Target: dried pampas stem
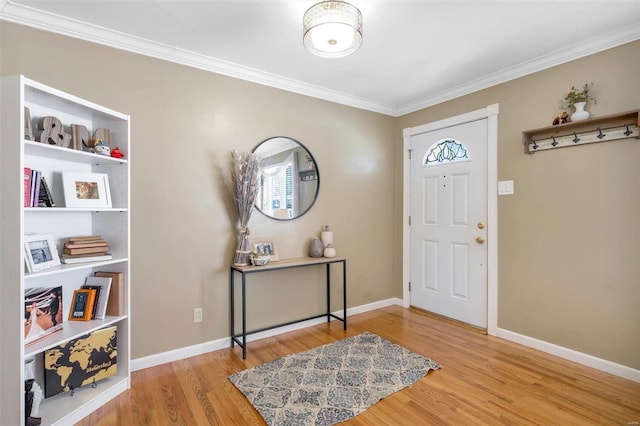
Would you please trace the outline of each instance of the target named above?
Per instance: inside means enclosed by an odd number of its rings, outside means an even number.
[[[240,227],[238,235],[238,242],[234,260],[234,265],[249,265],[249,244],[248,237],[250,233],[248,224],[256,199],[258,188],[259,163],[255,154],[234,150],[231,152],[232,162],[232,178],[235,201],[239,216]]]

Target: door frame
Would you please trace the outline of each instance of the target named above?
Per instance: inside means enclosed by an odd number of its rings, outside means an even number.
[[[411,137],[423,133],[487,118],[487,263],[487,334],[497,336],[498,292],[498,245],[497,178],[497,160],[498,122],[499,104],[492,104],[484,108],[422,125],[403,129],[403,269],[403,306],[407,309],[410,305],[410,294],[409,290],[411,249],[410,244],[410,229],[409,222],[411,197],[410,196],[410,163],[409,154]]]

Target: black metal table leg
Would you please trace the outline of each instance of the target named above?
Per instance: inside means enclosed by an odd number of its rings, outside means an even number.
[[[243,359],[246,359],[246,338],[247,334],[246,325],[246,275],[242,272],[242,337],[243,355]]]
[[[233,349],[235,342],[234,343],[235,328],[235,313],[234,290],[234,271],[235,270],[231,269],[230,274],[230,298],[231,304],[230,308],[231,320],[230,322],[231,326],[231,346]]]
[[[347,260],[343,260],[342,262],[343,266],[343,319],[344,317],[343,325],[343,329],[347,331],[347,290],[346,288],[347,282],[346,261]]]
[[[331,306],[330,299],[331,301],[330,294],[330,264],[326,264],[326,274],[327,296],[327,322],[331,322]]]

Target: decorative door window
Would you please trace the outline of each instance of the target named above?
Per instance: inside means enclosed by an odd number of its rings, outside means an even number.
[[[468,151],[463,143],[452,138],[447,138],[439,140],[435,143],[427,150],[422,163],[423,166],[429,166],[462,161],[469,161],[470,159]]]

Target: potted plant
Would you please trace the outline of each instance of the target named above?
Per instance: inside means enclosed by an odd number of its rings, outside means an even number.
[[[580,90],[573,86],[562,101],[561,106],[562,109],[569,109],[572,105],[575,109],[575,111],[571,116],[571,121],[579,121],[589,119],[589,112],[584,110],[586,103],[591,101],[595,104],[597,99],[589,92],[594,83],[585,83]]]

